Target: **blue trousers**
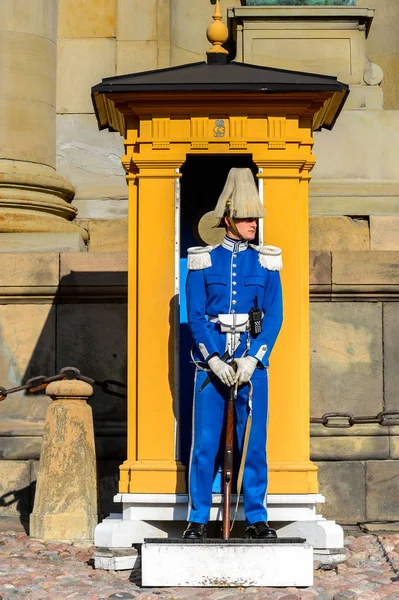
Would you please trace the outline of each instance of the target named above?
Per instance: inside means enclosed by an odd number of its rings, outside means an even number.
[[[189,521],[207,524],[212,500],[212,488],[216,458],[224,425],[229,388],[223,385],[216,377],[200,392],[200,387],[207,376],[206,372],[196,370],[193,415],[193,436],[190,461],[189,476]],[[268,412],[268,379],[267,369],[256,369],[251,379],[253,387],[253,418],[243,479],[243,494],[244,508],[247,525],[260,521],[267,521],[266,499],[267,481],[268,476],[266,450],[266,435]],[[249,386],[245,384],[239,388],[235,406],[236,410],[235,427],[238,448],[241,455],[248,413],[248,396]]]

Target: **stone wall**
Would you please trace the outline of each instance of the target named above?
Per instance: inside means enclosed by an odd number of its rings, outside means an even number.
[[[357,222],[345,217],[326,217],[318,223],[319,237],[313,236],[313,246],[318,245],[323,249],[311,251],[311,334],[311,416],[318,417],[327,412],[349,412],[357,416],[376,416],[380,411],[399,410],[398,390],[399,384],[397,367],[399,356],[399,279],[397,238],[389,249],[367,250],[380,238],[373,233],[386,222],[385,218],[374,218],[370,230],[366,221]],[[326,503],[322,508],[323,515],[343,523],[366,521],[398,520],[397,502],[399,490],[399,426],[382,426],[375,424],[360,424],[347,429],[329,428],[314,423],[311,428],[311,457],[319,465],[319,480],[321,491],[326,497]],[[354,250],[357,245],[366,248]],[[352,228],[352,236],[346,236]]]
[[[95,393],[90,402],[93,410],[100,483],[101,513],[109,514],[113,496],[116,491],[119,464],[126,458],[126,387],[127,253],[98,252],[94,253],[78,253],[0,254],[0,383],[6,388],[17,386],[29,378],[41,374],[52,375],[65,366],[77,366],[82,372],[96,379]],[[15,517],[20,515],[25,518],[31,509],[46,410],[50,400],[43,392],[29,394],[20,392],[7,397],[0,405],[0,516]],[[99,385],[106,380],[116,381],[107,390],[118,394],[108,393]]]

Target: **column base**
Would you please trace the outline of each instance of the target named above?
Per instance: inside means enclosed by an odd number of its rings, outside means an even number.
[[[21,234],[34,233],[78,233],[85,243],[88,239],[88,233],[76,224],[71,222],[77,215],[77,209],[71,205],[75,192],[74,187],[52,168],[46,165],[0,158],[0,232],[5,233]]]
[[[141,559],[137,554],[137,549],[131,546],[141,545],[145,538],[180,538],[186,526],[188,498],[186,494],[118,494],[113,500],[122,503],[123,513],[112,514],[95,528],[95,567],[101,569],[114,570],[139,568]],[[316,557],[324,564],[328,561],[342,562],[345,552],[343,546],[343,529],[333,521],[328,521],[316,513],[316,504],[325,502],[324,497],[318,494],[277,494],[268,496],[269,523],[277,529],[279,537],[300,537],[313,546]],[[222,495],[214,494],[208,527],[212,537],[217,537],[222,523]],[[232,537],[244,537],[245,518],[242,504],[240,502]],[[321,559],[319,554],[326,558]]]
[[[59,232],[48,232],[0,233],[0,253],[13,253],[30,252],[34,253],[47,252],[55,252],[59,253],[72,252],[86,252],[87,248],[79,231],[61,231]]]

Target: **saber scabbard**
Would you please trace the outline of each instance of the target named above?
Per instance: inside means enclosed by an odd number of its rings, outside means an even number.
[[[227,406],[226,423],[225,448],[224,460],[223,481],[223,539],[227,541],[230,537],[231,509],[230,511],[231,501],[231,492],[233,472],[233,457],[234,435],[235,401],[237,390],[237,386],[235,385],[229,389],[229,397]]]

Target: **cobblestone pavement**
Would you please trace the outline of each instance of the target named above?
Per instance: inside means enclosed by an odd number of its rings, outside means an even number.
[[[137,585],[139,574],[126,571],[110,572],[93,570],[92,562],[93,548],[81,548],[64,544],[42,543],[32,540],[23,533],[0,533],[0,600],[42,600],[46,599],[59,600],[69,598],[79,600],[94,600],[138,598],[142,600],[176,599],[247,600],[271,599],[276,600],[351,600],[357,598],[361,600],[399,600],[399,534],[378,534],[347,537],[345,543],[347,550],[347,562],[331,570],[324,570],[316,563],[314,587],[305,588],[209,588],[147,589]]]

